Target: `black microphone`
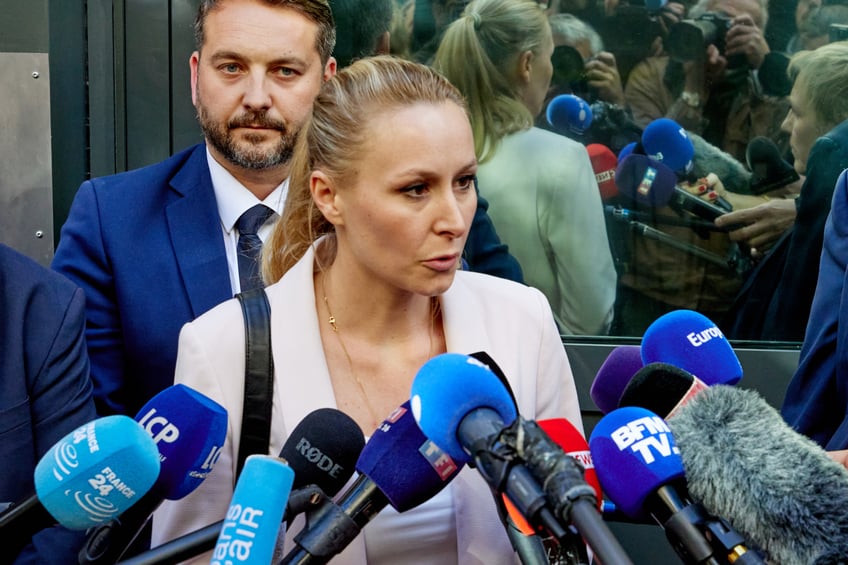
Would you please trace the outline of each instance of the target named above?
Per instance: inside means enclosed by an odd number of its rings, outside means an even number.
[[[364,437],[360,428],[350,417],[338,410],[330,408],[321,408],[310,413],[300,421],[289,436],[280,453],[294,472],[294,481],[284,519],[288,520],[316,500],[335,495],[353,475],[354,463],[365,445]],[[154,565],[175,564],[213,549],[225,520],[222,520],[170,541],[122,562],[134,565]]]
[[[427,501],[443,489],[458,473],[462,465],[455,462],[423,434],[416,424],[409,407],[409,402],[405,402],[385,419],[369,440],[356,463],[356,470],[361,474],[341,497],[338,504],[323,504],[315,509],[306,511],[306,526],[293,538],[297,546],[280,561],[286,564],[324,564],[342,551],[379,512],[389,504],[400,513],[409,510]]]
[[[746,150],[746,158],[748,165],[752,172],[749,182],[749,188],[752,193],[757,195],[780,188],[797,181],[800,177],[794,167],[783,159],[776,144],[768,138],[760,136],[752,139],[749,143]]]
[[[767,560],[773,563],[825,563],[835,555],[848,556],[848,471],[841,465],[831,460],[817,444],[791,429],[774,409],[755,391],[722,385],[714,385],[694,396],[667,422],[677,441],[686,470],[690,493],[712,513],[725,517],[733,527],[765,551]]]

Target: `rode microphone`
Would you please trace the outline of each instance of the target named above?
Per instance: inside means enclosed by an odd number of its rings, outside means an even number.
[[[766,558],[773,563],[843,563],[848,551],[848,470],[831,460],[823,449],[808,438],[792,430],[775,410],[755,391],[715,384],[694,397],[667,421],[678,443],[687,474],[689,490],[709,511],[724,517],[737,529],[766,552]]]
[[[306,512],[306,526],[293,538],[297,546],[285,556],[282,563],[325,563],[342,551],[377,514],[389,504],[400,513],[411,509],[430,499],[443,489],[456,476],[463,463],[456,461],[425,436],[418,427],[409,408],[409,402],[405,402],[386,418],[366,444],[355,466],[360,475],[341,497],[337,505],[325,505],[316,510]]]
[[[165,499],[178,500],[190,493],[204,480],[216,462],[224,443],[227,427],[227,412],[222,406],[192,388],[179,384],[164,389],[145,404],[135,418],[152,438],[158,450],[161,464],[159,475],[154,485],[133,507],[118,518],[91,531],[78,555],[80,565],[114,563],[118,561],[146,524],[152,514]]]
[[[658,362],[668,363],[690,372],[708,385],[721,384],[733,385],[739,382],[743,375],[742,367],[733,349],[722,332],[710,319],[697,312],[689,310],[675,310],[659,317],[644,332],[641,347],[643,364]]]
[[[590,395],[598,408],[605,414],[610,412],[618,407],[620,396],[629,381],[643,367],[640,346],[626,345],[614,348],[598,370],[590,389]]]
[[[349,416],[334,408],[320,408],[308,414],[294,427],[280,453],[280,457],[285,459],[295,474],[285,519],[300,513],[308,507],[337,494],[353,474],[356,461],[363,449],[365,442],[361,429]],[[224,522],[222,520],[168,542],[122,562],[128,565],[150,565],[175,564],[213,549]]]
[[[647,409],[666,418],[673,415],[695,395],[706,389],[708,385],[684,369],[665,363],[654,362],[646,365],[635,374],[622,393],[619,402],[619,407],[635,406]]]
[[[563,94],[555,97],[549,102],[546,111],[546,116],[548,123],[561,133],[571,136],[581,136],[590,128],[593,118],[592,108],[584,99],[572,94]]]
[[[154,483],[159,473],[159,455],[153,440],[137,423],[127,416],[115,415],[97,419],[71,432],[54,445],[39,461],[34,472],[35,495],[18,504],[12,506],[0,515],[0,538],[10,540],[30,539],[37,532],[56,523],[73,530],[84,530],[113,519],[136,503]]]
[[[717,564],[721,558],[723,563],[764,563],[758,554],[747,549],[744,538],[724,521],[709,514],[702,506],[691,501],[686,490],[684,468],[672,433],[665,421],[651,411],[636,407],[626,407],[612,411],[598,422],[592,432],[589,443],[600,481],[609,498],[630,518],[640,519],[650,515],[663,528],[670,543],[684,563],[699,564],[704,563]]]
[[[283,459],[265,455],[247,456],[213,552],[210,565],[223,565],[237,562],[247,565],[266,565],[272,562],[275,547],[283,516],[294,479],[294,472]]]
[[[618,189],[615,182],[615,175],[618,159],[614,153],[607,147],[600,144],[594,143],[586,146],[601,196],[602,200],[606,201],[618,195]]]
[[[749,182],[749,188],[752,193],[757,195],[783,187],[796,181],[800,178],[794,167],[783,159],[777,146],[770,138],[759,136],[752,139],[748,144],[746,150],[746,159],[749,168],[752,172]]]
[[[576,528],[605,564],[630,563],[629,559],[603,523],[597,511],[594,490],[583,480],[581,467],[547,436],[535,422],[527,422],[520,418],[508,393],[495,375],[483,364],[468,356],[448,352],[428,360],[418,372],[413,382],[411,403],[416,420],[424,433],[450,454],[474,465],[496,493],[505,494],[534,527],[542,527],[559,540],[566,540],[569,534],[556,516],[561,517]]]

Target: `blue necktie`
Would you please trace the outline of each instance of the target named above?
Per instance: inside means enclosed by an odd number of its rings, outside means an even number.
[[[240,284],[242,292],[263,286],[259,272],[259,259],[262,247],[262,243],[257,233],[260,228],[275,211],[264,205],[258,204],[244,212],[236,222],[236,227],[240,233],[237,245],[237,256]]]

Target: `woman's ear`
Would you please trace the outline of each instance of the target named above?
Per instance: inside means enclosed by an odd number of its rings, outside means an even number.
[[[530,82],[532,66],[534,62],[534,55],[532,51],[528,50],[521,53],[518,58],[517,65],[518,63],[517,75],[521,83],[526,84]]]
[[[311,172],[310,181],[310,191],[316,206],[329,223],[337,226],[343,224],[342,211],[342,204],[338,196],[335,184],[326,174],[319,170]]]

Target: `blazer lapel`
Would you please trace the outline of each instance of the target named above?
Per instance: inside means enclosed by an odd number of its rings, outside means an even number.
[[[171,180],[171,186],[180,196],[166,207],[166,216],[175,256],[194,316],[198,316],[224,301],[232,297],[228,267],[216,201],[206,160],[205,145],[199,144],[185,164]]]

